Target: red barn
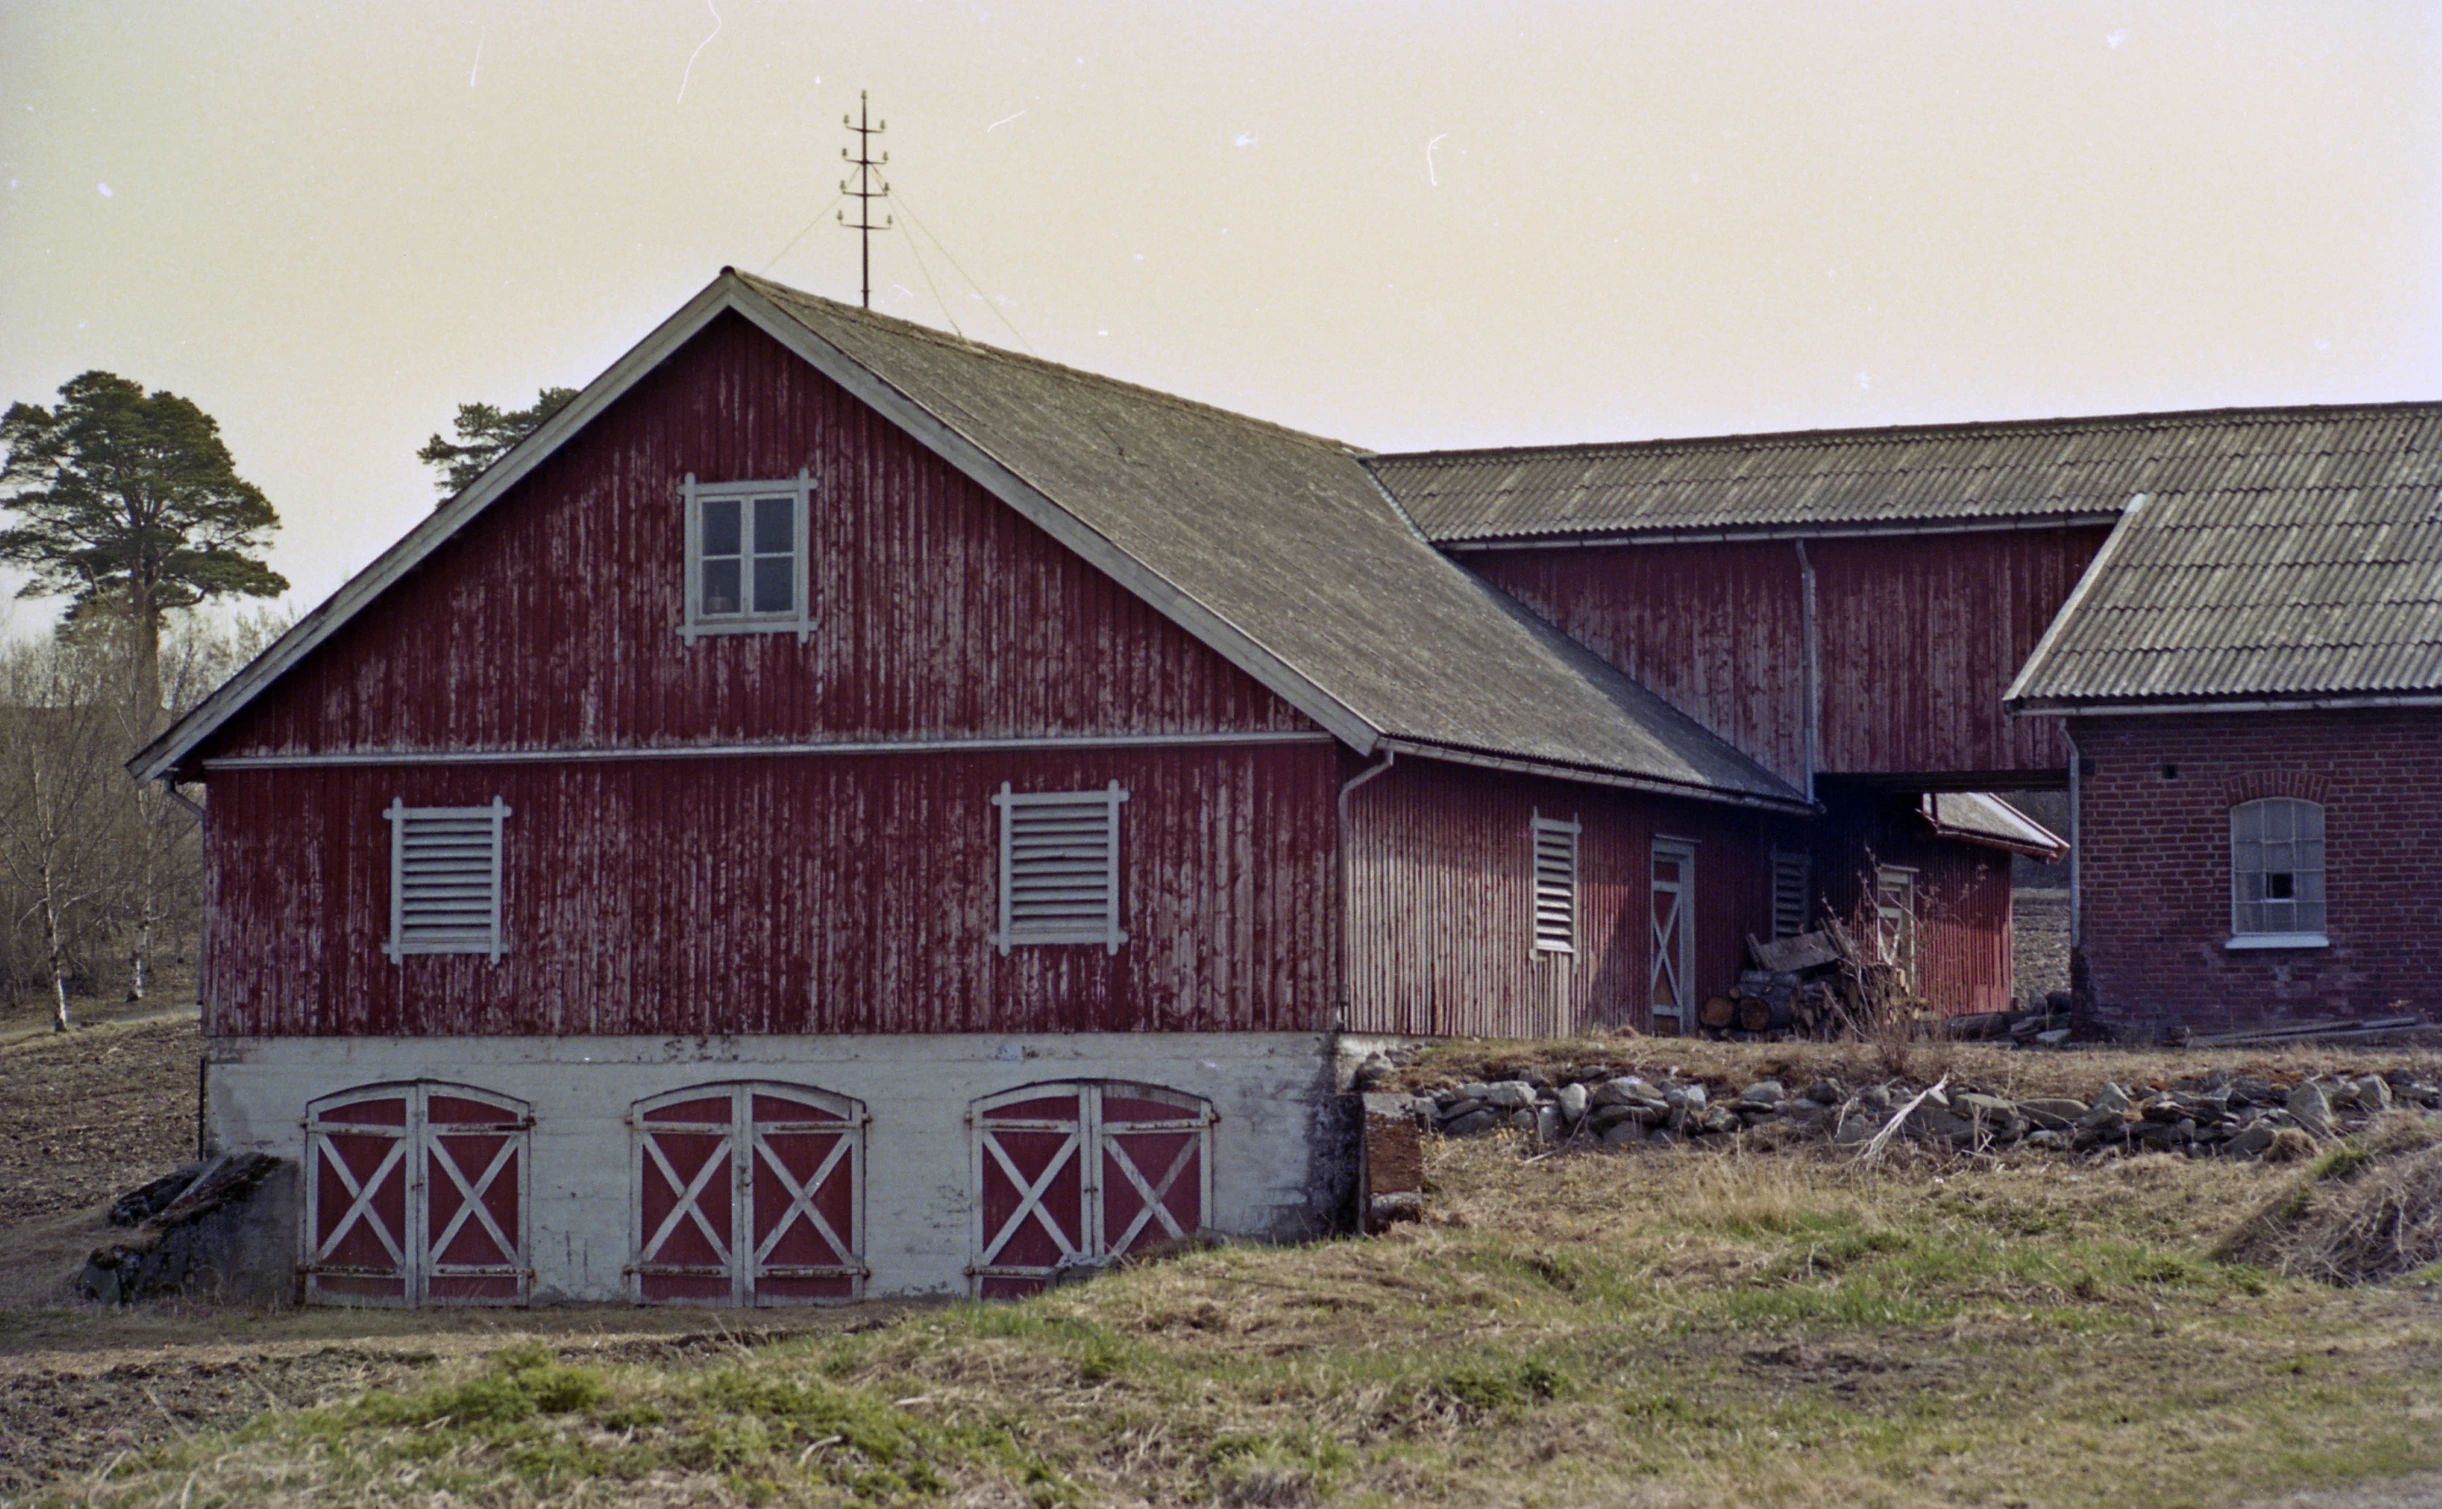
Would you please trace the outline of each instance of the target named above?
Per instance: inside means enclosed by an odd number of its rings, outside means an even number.
[[[1195,1230],[1290,1235],[1331,1225],[1342,1197],[1335,1033],[1559,1032],[1597,1023],[1671,1024],[1739,967],[1743,936],[1773,926],[1773,856],[1810,843],[1806,793],[1427,542],[1351,448],[726,274],[138,759],[142,774],[207,786],[209,1134],[297,1158],[304,1171],[300,1267],[312,1298],[385,1303],[600,1299],[763,1304],[913,1292],[1011,1293]]]

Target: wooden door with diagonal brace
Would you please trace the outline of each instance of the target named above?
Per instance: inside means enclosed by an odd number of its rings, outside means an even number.
[[[860,1295],[866,1275],[861,1248],[863,1110],[857,1102],[799,1085],[736,1083],[685,1089],[639,1103],[630,1117],[635,1143],[636,1260],[631,1267],[633,1294],[642,1302],[759,1305],[844,1301]]]
[[[1210,1204],[1210,1104],[1199,1098],[1151,1085],[1089,1082],[1033,1086],[986,1099],[972,1111],[976,1201],[975,1258],[968,1271],[979,1297],[1016,1297],[1040,1291],[1065,1267],[1100,1267],[1156,1242],[1190,1237],[1204,1227]]]
[[[417,1083],[373,1086],[324,1098],[309,1106],[305,1225],[307,1298],[321,1302],[413,1306],[425,1304],[523,1304],[532,1278],[526,1256],[528,1108],[520,1101],[464,1086]]]

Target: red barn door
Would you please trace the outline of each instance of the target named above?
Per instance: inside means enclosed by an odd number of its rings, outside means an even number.
[[[374,1086],[325,1098],[309,1107],[305,1274],[309,1299],[358,1304],[523,1304],[532,1277],[526,1259],[528,1107],[522,1102],[463,1086],[420,1084]]]
[[[636,1150],[634,1295],[642,1302],[765,1305],[854,1299],[866,1275],[861,1255],[863,1113],[858,1103],[805,1087],[740,1083],[685,1089],[640,1103],[631,1115]]]
[[[972,1114],[977,1221],[971,1279],[979,1297],[1015,1297],[1038,1292],[1064,1268],[1098,1268],[1161,1240],[1189,1237],[1205,1226],[1210,1202],[1210,1104],[1196,1097],[1156,1087],[1118,1083],[1072,1083],[1029,1087],[980,1101]]]

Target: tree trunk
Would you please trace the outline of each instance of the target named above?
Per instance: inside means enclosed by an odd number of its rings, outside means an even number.
[[[72,1029],[66,982],[66,963],[50,867],[47,863],[42,871],[43,895],[41,907],[46,953],[55,1003],[54,1031],[64,1033]]]
[[[153,585],[139,580],[131,588],[128,602],[132,655],[129,695],[134,746],[140,747],[150,742],[161,720],[160,650],[161,612]]]

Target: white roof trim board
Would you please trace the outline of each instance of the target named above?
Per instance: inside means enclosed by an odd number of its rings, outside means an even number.
[[[176,773],[238,712],[722,313],[735,311],[1363,755],[1392,737],[1419,753],[1478,751],[1516,769],[1795,812],[1811,810],[1803,795],[1429,545],[1365,473],[1360,453],[1326,440],[867,314],[727,270],[553,416],[129,763],[142,779]]]

